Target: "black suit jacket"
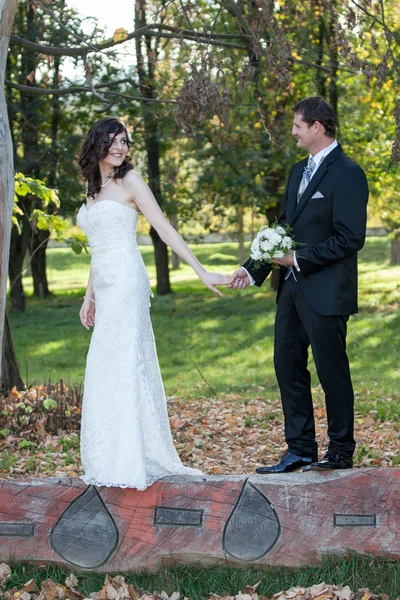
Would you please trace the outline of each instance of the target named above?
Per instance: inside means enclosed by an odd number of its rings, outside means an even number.
[[[288,223],[292,228],[296,241],[302,244],[296,252],[300,273],[293,267],[297,280],[306,299],[313,309],[323,315],[349,315],[357,312],[357,253],[364,245],[366,228],[368,192],[368,186],[364,170],[338,146],[322,161],[307,187],[299,203],[297,203],[297,194],[307,160],[303,159],[294,166],[290,174],[278,223]],[[251,258],[244,265],[253,278],[260,287],[271,271],[271,265],[266,264],[258,269]],[[286,268],[281,268],[281,285],[286,272]],[[316,192],[324,197],[312,198]]]

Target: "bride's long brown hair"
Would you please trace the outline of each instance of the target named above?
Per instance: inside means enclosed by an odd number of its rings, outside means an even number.
[[[95,194],[100,193],[102,181],[98,162],[106,157],[115,138],[120,133],[125,132],[129,148],[130,145],[129,138],[125,125],[115,117],[104,117],[94,123],[90,130],[83,144],[78,158],[78,162],[81,168],[82,174],[87,186],[86,193],[88,197],[94,198]],[[134,168],[128,155],[121,165],[113,169],[113,178],[118,179],[123,178],[127,172]]]

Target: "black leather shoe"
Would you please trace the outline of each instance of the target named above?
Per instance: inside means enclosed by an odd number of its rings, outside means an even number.
[[[272,466],[264,466],[256,468],[256,472],[260,474],[264,474],[283,473],[290,472],[305,466],[311,465],[313,463],[313,459],[310,457],[305,457],[299,456],[288,452],[285,453],[277,464]]]
[[[312,467],[327,469],[346,469],[353,468],[353,461],[352,457],[342,454],[335,450],[328,450],[325,454],[321,461],[313,462]]]

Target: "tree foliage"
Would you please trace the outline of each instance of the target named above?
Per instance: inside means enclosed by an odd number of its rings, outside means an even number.
[[[31,41],[21,18],[11,42],[9,88],[11,94],[28,94],[41,100],[43,114],[40,126],[44,144],[36,144],[45,155],[50,127],[46,114],[57,96],[60,118],[56,184],[63,196],[63,210],[73,211],[81,197],[72,160],[79,135],[98,114],[105,111],[125,116],[134,129],[136,157],[147,162],[150,183],[165,213],[186,219],[206,204],[212,205],[214,213],[230,214],[236,224],[238,211],[254,210],[272,218],[278,209],[288,171],[296,156],[290,140],[291,106],[303,96],[318,93],[327,97],[337,110],[340,124],[340,140],[368,172],[372,190],[371,208],[394,233],[398,227],[396,204],[397,171],[389,166],[390,155],[394,163],[398,159],[399,111],[396,95],[399,79],[398,30],[396,26],[399,10],[395,0],[347,0],[343,1],[309,0],[300,4],[292,0],[228,1],[222,4],[207,0],[166,3],[162,0],[141,0],[137,5],[136,29],[129,31],[122,24],[110,39],[105,40],[95,23],[90,37],[82,33],[78,16],[69,10],[63,0],[44,3],[37,1],[32,4],[43,23],[36,25],[35,41]],[[116,51],[127,44],[136,44],[136,60],[119,65]],[[76,80],[69,81],[62,77],[62,65],[66,56],[73,57],[78,73]],[[18,62],[25,54],[35,55],[35,73],[24,73]],[[24,119],[16,109],[14,119],[22,133]],[[42,168],[49,173],[51,158],[42,162]],[[69,27],[59,26],[66,14]],[[59,82],[55,80],[57,61]],[[385,115],[379,123],[381,109]]]

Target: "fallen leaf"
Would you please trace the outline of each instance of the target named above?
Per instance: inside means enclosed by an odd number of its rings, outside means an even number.
[[[235,596],[235,600],[252,600],[252,598],[250,594],[243,594],[240,592]]]
[[[352,591],[349,586],[346,586],[341,589],[336,591],[335,593],[339,600],[351,600],[352,592]],[[388,596],[386,599],[381,599],[384,600],[389,600]]]
[[[128,584],[128,589],[131,600],[137,600],[140,598],[140,594],[138,592],[132,584]]]
[[[0,583],[4,582],[10,577],[11,571],[10,567],[6,563],[2,563],[0,566]]]
[[[10,394],[12,398],[19,399],[21,398],[21,394],[16,387],[17,386],[14,386],[11,391]],[[28,80],[29,76],[29,74],[27,77]],[[33,71],[30,75],[32,75]]]
[[[44,595],[45,600],[55,600],[61,598],[65,596],[66,587],[53,581],[51,578],[41,581],[41,589]]]
[[[261,580],[255,584],[251,586],[250,585],[246,585],[244,589],[243,593],[250,594],[254,594],[261,583]]]
[[[25,592],[32,593],[30,592],[35,592],[39,591],[37,587],[36,583],[34,579],[31,579],[23,585],[22,591]]]
[[[78,580],[76,576],[72,573],[70,573],[70,574],[65,580],[65,584],[67,587],[68,588],[76,588],[78,585]]]

